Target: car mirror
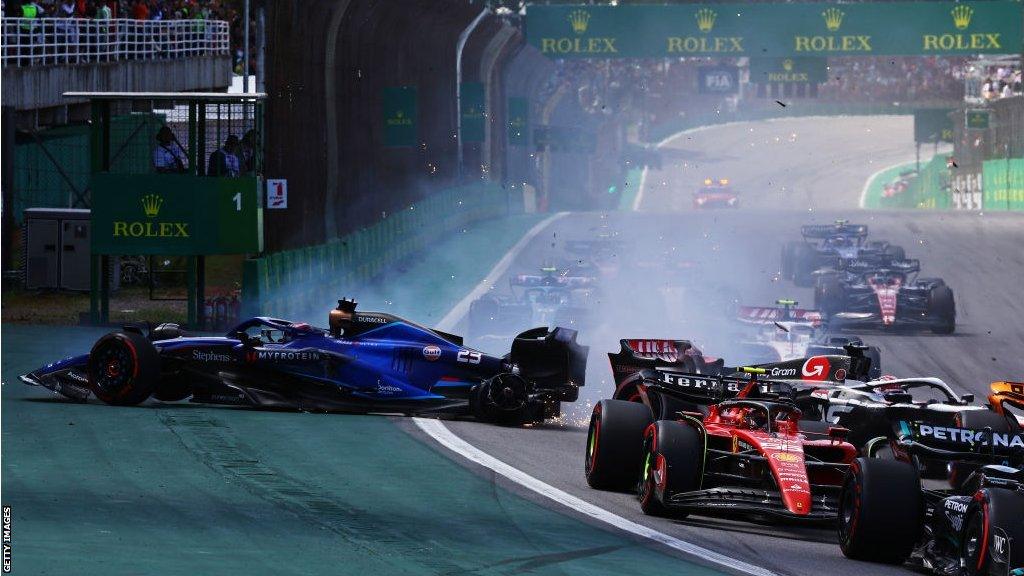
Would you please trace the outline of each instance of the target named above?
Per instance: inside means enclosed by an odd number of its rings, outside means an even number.
[[[960,398],[962,402],[967,403],[973,403],[975,399],[975,395],[971,393],[967,393],[969,394],[963,394]]]

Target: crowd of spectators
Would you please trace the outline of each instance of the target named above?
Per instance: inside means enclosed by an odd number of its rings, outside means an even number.
[[[849,101],[879,103],[908,102],[946,102],[962,100],[964,95],[964,73],[966,57],[839,57],[828,59],[828,81],[818,88],[818,98],[827,101]]]
[[[985,71],[985,78],[980,87],[980,97],[987,101],[1014,96],[1022,95],[1022,74],[1020,69],[1015,70],[1011,67],[1006,65],[988,67]]]
[[[150,20],[154,21],[194,19],[229,20],[234,11],[228,4],[218,0],[29,0],[4,0],[3,13],[5,17],[52,18],[78,18]]]
[[[228,21],[229,25],[232,66],[235,73],[241,74],[244,30],[240,0],[3,0],[2,14],[5,18],[56,19],[77,19],[100,20],[126,19],[136,21],[175,21],[190,20],[195,22],[196,30],[204,30],[204,20]],[[53,44],[53,39],[46,39],[39,27],[23,23],[19,27],[18,44]],[[44,28],[64,37],[65,42],[86,41],[84,33],[69,34],[70,26],[58,23],[55,27]],[[250,74],[254,73],[255,59],[250,58]],[[46,62],[60,62],[60,58],[46,58]],[[32,51],[32,55],[39,55],[42,51],[37,49]],[[253,22],[250,30],[255,30]]]

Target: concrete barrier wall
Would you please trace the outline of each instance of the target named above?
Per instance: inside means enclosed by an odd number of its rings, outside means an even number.
[[[219,91],[227,88],[231,82],[231,56],[203,56],[162,61],[146,60],[88,64],[19,67],[4,67],[2,73],[2,105],[19,111],[34,110],[79,103],[61,97],[63,93],[69,91]]]

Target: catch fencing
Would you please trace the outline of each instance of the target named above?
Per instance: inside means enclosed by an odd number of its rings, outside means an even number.
[[[510,191],[494,183],[481,183],[442,191],[374,224],[323,244],[279,252],[255,259],[245,260],[243,271],[243,316],[257,314],[296,318],[330,305],[337,297],[350,296],[397,263],[430,249],[448,235],[458,232],[474,222],[509,215],[513,205],[521,206],[521,198],[512,198]]]
[[[228,54],[230,46],[229,22],[217,20],[183,20],[149,21],[128,19],[32,18],[3,18],[2,23],[2,65],[19,67],[76,64],[133,60],[155,60]]]

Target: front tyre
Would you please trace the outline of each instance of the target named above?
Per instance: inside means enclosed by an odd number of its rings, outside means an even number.
[[[158,383],[160,375],[160,363],[158,354],[154,346],[142,335],[131,332],[118,332],[105,335],[97,341],[90,352],[88,364],[88,375],[89,387],[99,399],[108,404],[125,406],[138,404],[150,397]]]
[[[988,488],[977,493],[965,520],[960,549],[960,565],[965,576],[987,576],[991,574],[1007,574],[1010,570],[1024,566],[1024,498],[1013,491],[1000,488]]]
[[[673,494],[696,491],[700,486],[704,457],[704,443],[701,433],[692,426],[671,420],[661,420],[648,427],[644,435],[643,460],[638,488],[638,495],[643,512],[648,515],[684,517],[686,512],[670,510],[668,503]]]
[[[590,422],[585,457],[585,472],[588,484],[595,489],[626,491],[634,487],[638,478],[643,446],[643,433],[653,420],[650,409],[643,403],[605,399],[595,405]]]
[[[898,461],[866,458],[860,457],[852,463],[846,476],[840,498],[838,536],[843,555],[853,559],[896,564],[901,563],[909,556],[918,539],[922,522],[923,506],[918,471],[913,465]]]

